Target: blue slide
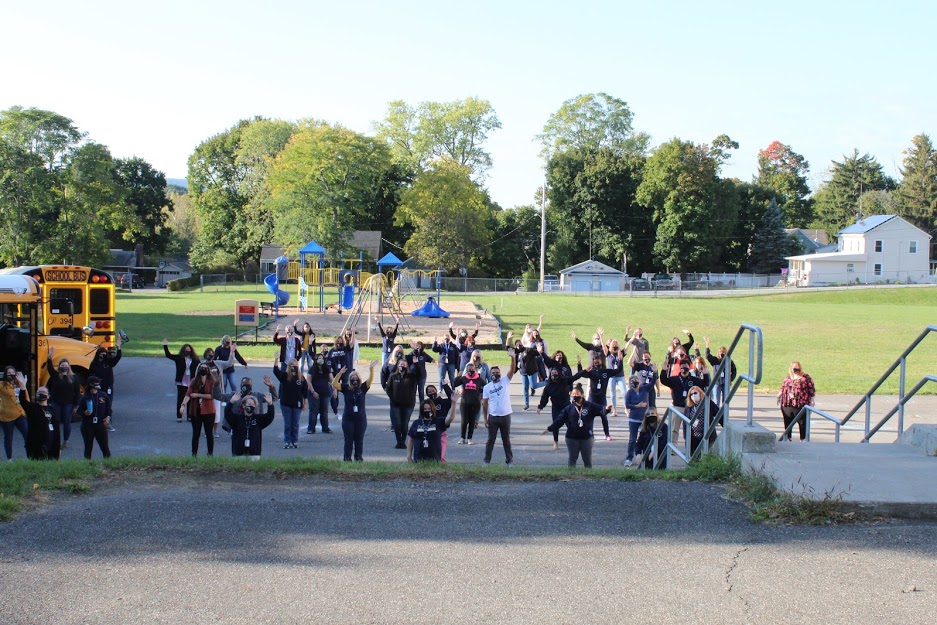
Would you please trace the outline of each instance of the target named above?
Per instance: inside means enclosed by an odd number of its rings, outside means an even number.
[[[276,306],[284,306],[289,302],[290,296],[286,291],[279,289],[279,281],[276,273],[272,273],[264,278],[264,283],[269,291],[276,296]]]

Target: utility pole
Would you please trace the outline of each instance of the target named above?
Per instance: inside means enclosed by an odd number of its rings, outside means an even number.
[[[547,182],[545,176],[542,188],[541,209],[541,236],[540,269],[539,292],[543,293],[545,289],[545,256],[546,234],[546,186]]]

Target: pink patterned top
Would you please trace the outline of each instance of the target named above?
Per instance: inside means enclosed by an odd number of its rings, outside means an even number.
[[[794,378],[787,376],[782,384],[779,399],[780,406],[785,407],[795,407],[799,408],[809,404],[813,399],[815,395],[815,388],[813,380],[807,373],[799,378]]]

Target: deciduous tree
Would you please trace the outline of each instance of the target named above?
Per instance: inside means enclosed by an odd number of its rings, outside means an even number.
[[[605,93],[590,93],[566,100],[557,111],[551,115],[537,139],[541,142],[543,156],[547,159],[554,154],[568,150],[590,152],[605,148],[621,153],[640,155],[646,154],[650,138],[644,133],[635,133],[632,124],[634,116],[626,102]]]
[[[758,153],[758,173],[756,179],[757,184],[772,191],[777,202],[783,213],[786,225],[790,228],[807,227],[813,219],[813,208],[809,197],[810,191],[807,181],[809,165],[805,158],[795,152],[788,146],[778,141],[774,141],[769,146]]]

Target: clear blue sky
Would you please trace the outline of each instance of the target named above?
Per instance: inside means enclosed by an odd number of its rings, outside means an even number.
[[[703,142],[725,132],[741,145],[723,174],[749,180],[756,171],[758,150],[779,139],[808,158],[813,187],[823,179],[831,163],[856,148],[875,155],[893,177],[912,136],[924,131],[937,140],[937,88],[933,79],[935,4],[930,2],[881,3],[836,1],[627,3],[623,2],[285,2],[76,2],[6,3],[0,22],[0,110],[15,105],[42,107],[70,117],[93,140],[108,145],[115,156],[141,156],[172,178],[186,177],[186,159],[200,141],[254,115],[292,120],[315,117],[365,132],[385,114],[388,101],[445,101],[474,96],[490,100],[503,125],[487,143],[495,164],[486,183],[494,200],[506,207],[531,203],[543,171],[534,137],[563,101],[580,94],[603,91],[627,101],[635,115],[635,128],[651,134],[654,146],[673,137]]]

